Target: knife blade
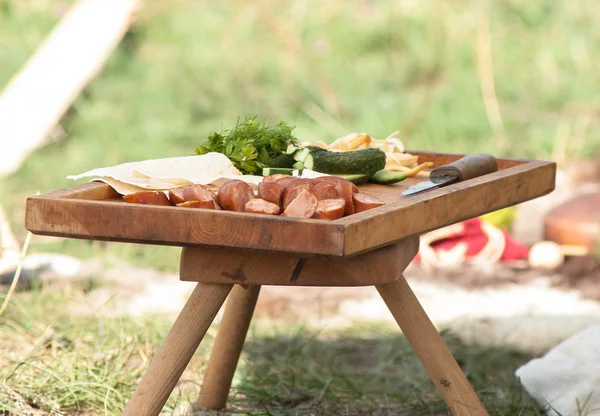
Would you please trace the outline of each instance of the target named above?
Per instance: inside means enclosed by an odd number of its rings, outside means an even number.
[[[403,191],[402,195],[410,195],[431,189],[442,187],[454,183],[459,182],[478,177],[491,173],[496,172],[498,168],[496,160],[492,155],[480,153],[466,156],[449,164],[434,168],[430,173],[429,180],[417,183]]]

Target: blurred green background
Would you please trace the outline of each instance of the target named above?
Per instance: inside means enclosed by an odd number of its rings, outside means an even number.
[[[23,215],[25,197],[74,184],[64,177],[97,167],[151,158],[193,154],[195,148],[213,130],[232,125],[241,114],[254,113],[271,122],[286,121],[297,126],[295,132],[300,140],[329,142],[352,131],[361,131],[381,139],[398,129],[407,148],[458,153],[482,151],[504,156],[561,160],[594,155],[600,146],[599,96],[600,9],[595,1],[512,0],[494,1],[451,0],[291,1],[250,1],[162,0],[145,3],[130,31],[99,76],[80,97],[62,123],[66,137],[35,152],[16,174],[1,182],[2,201],[21,240],[24,236]],[[0,0],[0,86],[4,86],[56,24],[59,13],[71,2],[48,0]],[[166,269],[177,266],[175,249],[107,244],[104,254]],[[33,240],[32,250],[54,250],[90,257],[98,247],[88,242],[43,238]]]

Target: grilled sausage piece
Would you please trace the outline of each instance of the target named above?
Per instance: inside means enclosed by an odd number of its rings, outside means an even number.
[[[280,209],[279,205],[260,198],[256,198],[251,200],[246,203],[244,211],[250,213],[262,214],[271,215],[277,215],[280,213]]]
[[[171,202],[171,203],[176,205],[185,202],[184,192],[186,188],[177,188],[169,190],[168,197]]]
[[[246,203],[254,198],[255,196],[251,186],[245,182],[237,179],[233,179],[222,184],[218,192],[218,202],[223,209],[233,211],[243,212]]]
[[[206,188],[212,197],[214,202],[215,208],[215,209],[220,210],[221,208],[221,207],[218,202],[218,198],[217,191],[218,193],[218,188],[210,187],[208,187]]]
[[[201,200],[207,200],[213,196],[210,193],[204,186],[199,184],[195,184],[184,188],[183,195],[186,201]]]
[[[332,175],[328,175],[330,176],[324,176],[312,179],[313,185],[315,185],[320,182],[328,182],[337,184],[340,183],[344,183],[348,184],[352,186],[352,190],[354,193],[358,193],[359,191],[358,187],[353,183],[349,181],[338,176]]]
[[[310,191],[306,190],[302,190],[294,200],[289,204],[285,210],[282,215],[288,217],[307,218],[311,218],[314,214],[316,210],[318,203],[317,199]]]
[[[292,176],[291,175],[281,174],[274,174],[272,175],[266,176],[262,181],[262,182],[266,182],[277,181],[284,178],[292,178]]]
[[[212,192],[204,186],[199,184],[195,184],[187,187],[171,189],[169,192],[169,200],[174,204],[178,206],[189,206],[187,205],[181,205],[182,203],[196,201],[201,204],[194,204],[194,207],[199,207],[211,209],[220,209]]]
[[[258,184],[258,197],[276,205],[279,207],[281,206],[281,197],[283,190],[283,185],[276,181],[265,182],[263,181]]]
[[[275,181],[279,183],[284,187],[289,183],[298,179],[305,180],[294,176],[288,175],[284,175],[284,176],[277,178]]]
[[[160,191],[142,191],[122,196],[126,202],[131,203],[154,205],[172,206],[172,204],[164,193]]]
[[[194,201],[187,201],[180,203],[176,204],[176,206],[181,207],[192,208],[213,209],[215,209],[215,204],[214,200],[210,199],[212,200]]]
[[[344,215],[350,215],[354,214],[353,194],[354,196],[353,187],[355,185],[348,181],[338,182],[336,185],[336,190],[340,198],[343,198],[345,202],[345,208]]]
[[[384,202],[375,197],[362,193],[354,193],[353,196],[354,211],[357,213],[361,212],[378,207],[384,205]]]
[[[285,210],[288,206],[299,194],[305,190],[310,191],[312,187],[311,181],[304,179],[299,179],[290,181],[283,189],[281,197],[281,201],[282,209]]]
[[[331,220],[335,220],[343,217],[345,209],[345,200],[341,198],[337,198],[333,199],[326,199],[318,201],[318,205],[312,218],[319,219]]]
[[[338,197],[338,194],[336,190],[336,185],[333,183],[325,181],[320,181],[322,182],[318,182],[312,187],[311,192],[316,196],[319,201],[327,199],[334,199]]]

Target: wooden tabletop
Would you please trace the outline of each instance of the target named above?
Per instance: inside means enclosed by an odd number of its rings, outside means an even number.
[[[367,184],[360,187],[360,191],[378,197],[387,204],[380,207],[332,221],[271,216],[215,210],[133,204],[126,203],[109,185],[97,182],[87,183],[26,199],[26,228],[34,234],[93,240],[101,240],[160,245],[233,247],[308,255],[349,256],[386,246],[409,236],[416,235],[548,194],[554,189],[556,166],[553,162],[509,159],[498,159],[498,171],[481,177],[408,196],[400,195],[405,188],[425,179],[411,178],[394,185]],[[458,159],[463,155],[408,151],[419,156],[419,163],[430,161],[437,167]]]

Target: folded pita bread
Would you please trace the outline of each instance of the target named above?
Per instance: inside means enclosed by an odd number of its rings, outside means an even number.
[[[92,181],[100,181],[106,183],[122,195],[143,191],[154,190],[167,191],[174,188],[195,184],[210,185],[217,187],[222,183],[231,179],[237,179],[247,182],[255,189],[262,180],[263,176],[243,175],[226,156],[220,153],[213,152],[202,155],[157,159],[126,163],[110,167],[99,168],[77,175],[71,175],[66,178],[75,180],[87,177],[93,177]]]

